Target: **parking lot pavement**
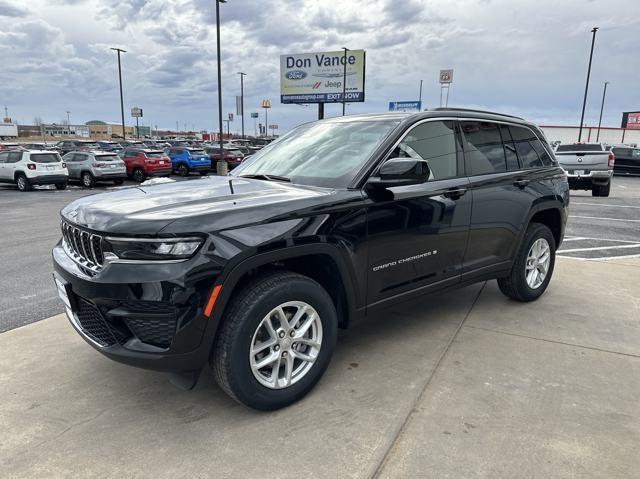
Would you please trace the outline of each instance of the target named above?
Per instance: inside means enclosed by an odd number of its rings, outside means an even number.
[[[640,259],[591,263],[559,258],[549,291],[536,303],[525,305],[504,298],[493,281],[397,307],[341,333],[336,354],[325,377],[305,400],[275,413],[257,413],[230,401],[206,375],[194,392],[180,392],[170,385],[164,375],[123,366],[107,360],[87,346],[61,315],[0,335],[0,419],[4,433],[0,438],[0,469],[6,477],[256,477],[635,477],[640,466],[640,422],[637,417],[640,388]]]

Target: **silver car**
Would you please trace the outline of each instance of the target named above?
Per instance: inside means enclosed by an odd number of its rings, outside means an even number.
[[[112,152],[94,151],[86,152],[70,152],[64,155],[63,159],[66,163],[69,173],[69,179],[73,179],[80,180],[83,186],[90,188],[94,186],[97,182],[111,181],[117,185],[122,184],[127,177],[125,164],[121,158],[116,154]]]

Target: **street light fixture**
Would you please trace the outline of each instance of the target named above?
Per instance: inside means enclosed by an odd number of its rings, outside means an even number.
[[[347,66],[347,54],[349,50],[348,48],[344,47],[341,48],[344,50],[343,63],[343,81],[342,112],[342,116],[345,116],[346,104],[346,88]]]
[[[217,165],[217,174],[226,174],[228,171],[228,166],[224,158],[223,135],[222,102],[221,70],[220,36],[220,3],[226,3],[226,0],[216,0],[216,29],[217,51],[217,69],[218,91],[218,108],[219,130],[219,136],[220,134],[219,143],[220,147],[219,158]]]
[[[585,111],[588,90],[589,84],[592,61],[593,54],[595,42],[596,33],[600,27],[595,27],[591,30],[592,34],[592,40],[589,59],[587,75],[586,80],[585,91],[583,101],[582,111],[580,123],[579,134],[578,142],[581,142],[581,138],[583,127]]]
[[[600,141],[599,140],[600,131],[604,107],[607,88],[607,85],[611,82],[605,81],[604,84],[602,100],[598,126],[596,142]]]
[[[123,94],[122,82],[121,67],[121,53],[125,53],[126,51],[122,49],[118,48],[110,48],[117,52],[118,63],[119,83],[120,96],[121,110],[122,134],[123,140],[126,140],[125,122],[124,117]]]
[[[243,139],[245,137],[244,118],[244,94],[243,79],[245,75],[246,77],[246,73],[242,72],[237,72],[240,76],[241,80],[241,87],[240,108],[240,114],[242,118],[241,129],[241,135]]]

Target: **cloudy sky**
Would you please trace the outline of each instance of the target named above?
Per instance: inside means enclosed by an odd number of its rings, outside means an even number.
[[[599,26],[585,121],[597,124],[603,81],[610,81],[603,124],[619,127],[622,110],[640,110],[640,0],[341,0],[230,0],[221,6],[224,113],[235,111],[234,96],[240,93],[238,70],[248,73],[245,83],[246,130],[254,129],[248,111],[258,111],[263,97],[273,101],[268,123],[278,123],[283,130],[317,117],[316,106],[280,105],[279,100],[279,54],[339,50],[342,46],[367,50],[366,103],[348,105],[348,112],[385,111],[390,100],[416,99],[420,80],[424,79],[423,102],[428,107],[439,106],[438,69],[456,69],[449,105],[489,109],[522,116],[542,124],[578,124],[593,25]],[[143,123],[174,129],[177,120],[183,129],[212,130],[217,128],[214,0],[0,0],[0,106],[6,105],[13,119],[28,125],[38,116],[46,122],[61,122],[70,109],[72,124],[95,119],[119,121],[119,109],[116,56],[108,47],[123,47],[123,77],[126,112],[133,106],[145,108]],[[341,113],[340,105],[327,105],[327,117]],[[233,122],[231,131],[240,129],[240,121]]]

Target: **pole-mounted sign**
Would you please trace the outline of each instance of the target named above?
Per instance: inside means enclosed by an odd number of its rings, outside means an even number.
[[[442,84],[448,84],[452,83],[453,79],[453,74],[454,70],[452,69],[446,69],[444,70],[440,70],[439,77],[439,82]]]
[[[136,118],[143,117],[143,111],[141,108],[137,107],[133,107],[131,110],[131,116]]]

